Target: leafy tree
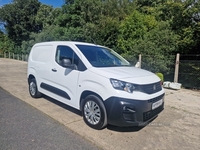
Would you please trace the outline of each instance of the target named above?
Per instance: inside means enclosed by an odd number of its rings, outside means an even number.
[[[38,1],[39,0],[25,0],[27,1],[21,0],[12,0],[14,1],[10,4],[7,4],[0,8],[0,20],[4,22],[5,22],[5,28],[9,38],[13,41],[14,41],[16,45],[20,46],[22,41],[25,40],[29,39],[29,36],[31,32],[39,32],[43,29],[42,28],[41,24],[37,24],[35,20],[35,17],[39,8],[40,4]]]
[[[4,37],[5,38],[3,33],[0,29],[0,55],[2,53],[4,48],[3,49],[3,45],[2,41],[4,41]]]
[[[46,27],[47,26],[51,25],[54,21],[53,19],[56,19],[52,17],[52,15],[53,7],[48,5],[41,4],[37,12],[35,20],[36,20],[37,24],[38,24],[42,25],[42,29]]]
[[[63,9],[59,8],[54,8],[51,12],[49,16],[48,18],[47,16],[47,21],[48,25],[58,25],[58,17],[61,13],[61,10]]]
[[[59,15],[60,23],[59,25],[63,27],[72,27],[76,28],[77,27],[81,27],[88,23],[94,22],[99,19],[100,14],[101,10],[101,5],[100,0],[86,0],[84,1],[80,0],[74,0],[73,2],[71,1],[66,1],[66,6],[65,4],[62,8],[62,12],[60,16]]]
[[[156,51],[164,51],[166,54],[174,52],[187,53],[199,53],[200,43],[200,25],[199,20],[200,2],[195,0],[187,0],[183,1],[179,0],[134,0],[136,1],[125,0],[65,0],[65,4],[60,8],[55,9],[50,6],[42,4],[36,0],[29,0],[25,1],[21,0],[14,0],[11,4],[7,4],[0,8],[0,22],[4,23],[8,39],[14,42],[15,45],[22,47],[23,52],[27,51],[26,48],[31,46],[36,42],[55,40],[76,40],[90,42],[96,41],[96,43],[116,49],[120,53],[129,57],[132,55],[132,59],[136,57],[142,51],[138,48],[142,46],[140,43],[143,43],[143,50],[146,49],[145,45],[149,45],[151,48],[156,42],[156,33],[162,37],[160,39],[165,38],[160,35],[166,33],[170,35],[168,40],[173,38],[172,45],[176,45],[176,51],[166,51],[162,48],[154,48],[158,50],[151,53],[160,54]],[[158,44],[167,49],[172,49],[164,42]],[[165,26],[167,30],[165,30],[160,26]],[[148,55],[149,51],[143,51]]]
[[[142,68],[149,70],[153,72],[159,72],[168,73],[170,70],[169,66],[173,65],[175,60],[174,59],[175,54],[177,50],[177,46],[178,36],[173,32],[171,30],[168,23],[166,22],[160,22],[155,28],[146,33],[143,37],[143,39],[141,39],[136,43],[133,46],[133,52],[128,54],[134,56],[134,51],[140,51],[140,54],[142,54]]]
[[[119,28],[120,36],[119,34],[118,41],[118,46],[120,49],[119,53],[127,53],[127,52],[132,50],[132,48],[131,48],[134,43],[137,43],[138,40],[142,38],[143,38],[144,34],[153,28],[157,25],[157,21],[155,20],[154,16],[142,14],[135,10],[134,12],[123,21],[122,22]]]
[[[83,37],[82,29],[80,28],[67,28],[61,27],[54,25],[52,25],[47,28],[43,29],[42,32],[38,33],[33,33],[30,35],[30,39],[28,42],[27,40],[22,42],[22,44],[21,48],[23,53],[29,53],[29,50],[30,52],[32,46],[36,43],[42,42],[53,41],[66,41],[75,40],[80,41]]]
[[[93,29],[93,34],[97,34],[93,36],[93,37],[97,38],[94,40],[96,40],[98,44],[104,45],[111,48],[116,48],[117,46],[117,39],[119,32],[119,26],[120,24],[117,18],[108,17],[104,16],[102,16],[102,19],[100,21],[98,25],[96,25],[96,29],[94,31]]]
[[[160,20],[169,21],[173,31],[177,34],[179,35],[180,39],[178,43],[178,49],[180,53],[198,53],[199,45],[199,41],[200,39],[198,35],[199,35],[199,25],[200,19],[199,15],[200,9],[200,3],[199,1],[191,0],[187,0],[183,1],[179,0],[175,1],[169,0],[163,6],[159,8],[161,13],[160,12],[159,18]]]
[[[58,25],[64,27],[71,28],[77,28],[77,27],[82,29],[83,37],[85,38],[81,39],[88,42],[92,42],[94,39],[98,44],[102,44],[107,46],[114,47],[118,44],[116,42],[117,37],[119,22],[124,19],[126,15],[132,10],[133,2],[126,0],[103,0],[105,1],[98,0],[84,0],[86,1],[78,0],[66,0],[66,4],[62,7],[62,12],[60,16],[58,17],[59,21]]]
[[[169,62],[170,55],[176,52],[178,36],[173,32],[172,31],[169,25],[169,23],[165,22],[159,22],[155,20],[154,16],[142,14],[137,11],[134,11],[131,15],[124,20],[120,26],[120,34],[118,40],[118,44],[119,52],[131,62],[134,64],[137,62],[138,55],[141,54],[144,56],[142,67],[146,69],[150,70],[154,72],[164,71],[165,72],[169,71],[168,65],[170,65],[171,61],[171,59]]]
[[[0,53],[9,52],[14,52],[14,44],[8,37],[8,36],[1,31],[0,32]]]
[[[103,11],[103,15],[114,18],[118,19],[119,21],[124,19],[127,16],[125,15],[129,15],[136,7],[134,1],[128,0],[104,0],[102,3]]]

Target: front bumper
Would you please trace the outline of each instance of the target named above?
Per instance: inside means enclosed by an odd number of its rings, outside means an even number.
[[[161,95],[155,98],[147,100],[139,100],[127,99],[116,97],[111,97],[104,101],[105,106],[106,108],[108,120],[108,124],[119,126],[142,126],[146,124],[148,122],[156,117],[164,108],[164,94]],[[158,107],[152,110],[152,104],[159,101],[159,100],[163,99],[163,104]]]

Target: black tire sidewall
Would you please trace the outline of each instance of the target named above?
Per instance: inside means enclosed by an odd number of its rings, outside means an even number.
[[[29,92],[31,96],[31,97],[36,98],[37,98],[41,97],[41,93],[38,91],[37,84],[35,78],[34,78],[30,80],[29,85]],[[32,95],[30,89],[30,84],[33,82],[36,86],[36,91],[34,95]]]
[[[95,129],[99,130],[103,128],[105,125],[106,118],[104,117],[107,117],[105,107],[103,103],[100,98],[94,95],[90,95],[88,96],[84,99],[84,101],[82,107],[82,112],[83,118],[86,124],[92,128]],[[93,101],[99,106],[101,113],[101,117],[99,123],[98,123],[95,125],[94,125],[87,121],[87,120],[84,113],[84,108],[85,104],[89,101]]]

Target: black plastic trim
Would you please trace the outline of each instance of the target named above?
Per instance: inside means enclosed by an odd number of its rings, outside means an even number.
[[[71,99],[68,94],[64,91],[52,86],[45,83],[41,83],[40,86],[42,88],[53,93],[58,95],[69,100],[71,100]]]
[[[156,99],[152,102],[149,102],[149,100],[144,100],[128,99],[117,97],[111,97],[105,100],[104,103],[104,104],[106,108],[108,120],[108,124],[119,126],[142,126],[146,124],[148,122],[156,117],[164,108],[164,101],[162,105],[154,110],[152,110],[152,104],[156,101],[161,100],[159,99],[164,99],[164,94],[161,95],[154,98]],[[144,118],[143,114],[147,112],[152,112],[153,115],[144,120]],[[156,109],[159,109],[159,111],[156,111]]]
[[[86,66],[84,64],[81,59],[79,59],[78,68],[78,70],[83,72],[83,71],[87,70]]]

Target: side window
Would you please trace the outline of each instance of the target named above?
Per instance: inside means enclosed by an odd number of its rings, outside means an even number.
[[[73,64],[76,64],[78,67],[79,59],[78,57],[71,48],[67,46],[58,46],[57,49],[55,59],[58,64],[61,65],[61,63],[62,59],[66,58],[71,60],[72,65]]]

